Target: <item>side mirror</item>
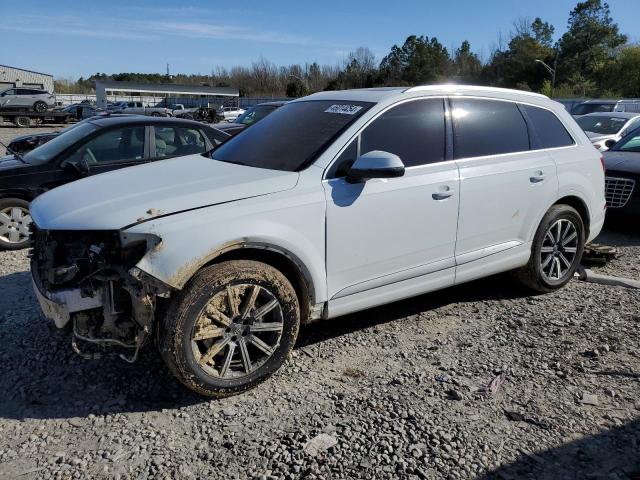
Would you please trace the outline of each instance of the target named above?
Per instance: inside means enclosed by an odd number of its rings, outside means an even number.
[[[612,139],[609,139],[605,141],[604,145],[608,148],[610,148],[617,143],[616,140]]]
[[[405,172],[405,167],[400,158],[396,155],[388,152],[375,150],[367,153],[358,157],[351,167],[347,176],[348,183],[355,183],[377,178],[394,178],[403,176]]]

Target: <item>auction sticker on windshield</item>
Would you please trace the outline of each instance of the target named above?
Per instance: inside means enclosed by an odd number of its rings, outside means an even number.
[[[349,115],[353,115],[363,108],[361,106],[353,105],[332,105],[327,109],[326,108],[325,113],[333,113]]]

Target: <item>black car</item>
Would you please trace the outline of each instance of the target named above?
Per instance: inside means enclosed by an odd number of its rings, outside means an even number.
[[[607,205],[607,216],[629,215],[640,216],[640,127],[626,135],[607,151],[603,153],[605,168],[605,185]]]
[[[15,154],[0,158],[0,248],[9,249],[24,248],[28,243],[30,218],[28,209],[30,201],[45,191],[86,176],[158,160],[210,151],[227,139],[230,135],[198,122],[181,119],[127,115],[89,119],[76,125],[37,148],[23,155]]]
[[[222,122],[214,124],[214,127],[231,135],[235,135],[249,126],[265,117],[288,102],[284,101],[277,101],[275,102],[267,102],[255,105],[246,109],[244,113],[239,116],[232,122]]]

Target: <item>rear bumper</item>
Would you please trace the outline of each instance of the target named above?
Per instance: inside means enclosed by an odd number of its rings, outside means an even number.
[[[103,303],[102,295],[97,294],[93,297],[82,296],[81,289],[63,289],[53,292],[44,291],[32,268],[31,274],[34,291],[39,303],[45,317],[54,322],[57,328],[64,328],[69,321],[72,313],[102,307]]]

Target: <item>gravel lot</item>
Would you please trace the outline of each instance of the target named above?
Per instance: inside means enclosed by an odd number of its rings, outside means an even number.
[[[21,128],[17,128],[8,123],[0,124],[0,141],[6,145],[15,137],[24,135],[62,130],[69,125],[51,125],[40,127]],[[4,147],[0,146],[0,156],[4,155],[5,151]]]
[[[137,364],[129,365],[117,359],[84,361],[71,351],[69,338],[42,319],[30,286],[27,253],[0,251],[0,478],[290,478],[498,478],[617,479],[640,478],[640,291],[573,281],[559,293],[533,297],[517,287],[507,274],[303,328],[294,356],[274,378],[248,393],[222,400],[207,400],[190,393],[170,377],[153,349],[148,349]],[[595,271],[640,279],[640,232],[622,233],[620,226],[606,231],[597,242],[619,247],[620,257]],[[493,395],[479,391],[504,370],[507,380]],[[333,447],[315,452],[307,442],[320,435]],[[26,130],[0,128],[1,141]]]

